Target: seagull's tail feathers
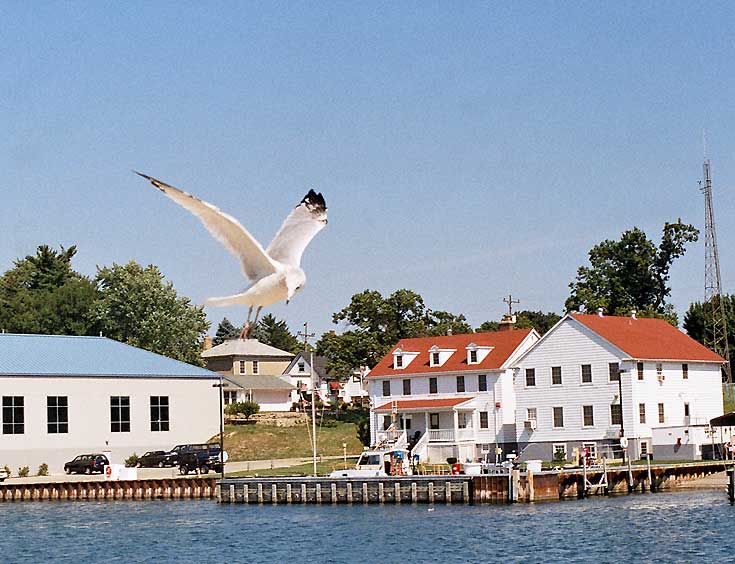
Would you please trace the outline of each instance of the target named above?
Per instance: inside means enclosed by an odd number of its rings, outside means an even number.
[[[257,303],[257,299],[246,293],[237,294],[229,296],[208,298],[205,302],[205,305],[217,307],[221,307],[234,305],[253,306],[261,305]]]

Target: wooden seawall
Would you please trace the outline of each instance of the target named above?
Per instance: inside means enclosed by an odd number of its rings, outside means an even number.
[[[330,478],[283,477],[279,478],[236,478],[219,481],[220,492],[219,499],[222,503],[265,504],[382,504],[423,503],[460,504],[473,502],[472,479],[464,476],[405,476],[407,477]]]
[[[119,481],[46,482],[42,483],[24,483],[20,484],[6,483],[0,484],[0,501],[93,500],[145,500],[168,499],[215,499],[217,478],[181,478],[179,479],[154,479]]]

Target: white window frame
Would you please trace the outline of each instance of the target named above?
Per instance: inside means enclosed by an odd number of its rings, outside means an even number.
[[[242,375],[246,374],[246,361],[244,360],[239,360],[239,374]]]
[[[588,429],[596,427],[595,426],[595,415],[594,404],[586,404],[588,405],[583,405],[581,406],[582,416],[582,428]],[[590,425],[586,424],[585,421],[585,407],[591,407],[592,409],[592,424]]]
[[[252,363],[252,374],[254,375],[258,375],[259,373],[259,361],[257,360],[253,360]]]
[[[560,366],[552,366],[551,369],[551,385],[554,386],[563,386],[563,374],[562,367]],[[559,383],[554,383],[554,369],[558,369],[559,371]]]
[[[563,406],[552,406],[552,428],[557,429],[563,429],[564,427],[564,410]],[[561,414],[562,424],[557,426],[556,421],[555,414],[557,409],[561,409]]]
[[[567,443],[552,443],[552,460],[556,460],[556,451],[558,447],[561,447],[561,450],[563,450],[564,456],[564,460],[568,459]]]
[[[526,408],[526,420],[533,421],[538,421],[537,416],[537,408],[535,407],[528,407],[530,408]]]
[[[582,386],[592,386],[594,383],[594,378],[593,371],[591,363],[580,364],[580,382]],[[590,379],[589,383],[584,381],[584,367],[589,366]]]
[[[582,444],[581,448],[584,449],[586,448],[590,450],[589,451],[591,457],[594,461],[597,457],[597,442],[589,441],[591,442],[582,442]]]

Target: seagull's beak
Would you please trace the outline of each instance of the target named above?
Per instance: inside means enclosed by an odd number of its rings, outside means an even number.
[[[288,305],[290,301],[290,299],[287,299],[285,303],[287,304],[285,305]]]

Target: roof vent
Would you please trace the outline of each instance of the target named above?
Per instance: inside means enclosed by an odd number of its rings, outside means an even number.
[[[597,309],[597,314],[599,317],[603,317],[603,308],[601,307]]]
[[[636,314],[637,316],[637,310],[635,309],[634,308],[631,312],[631,318],[633,319],[637,319]]]
[[[451,336],[453,333],[452,329],[453,328],[449,327],[447,329],[447,336]]]

